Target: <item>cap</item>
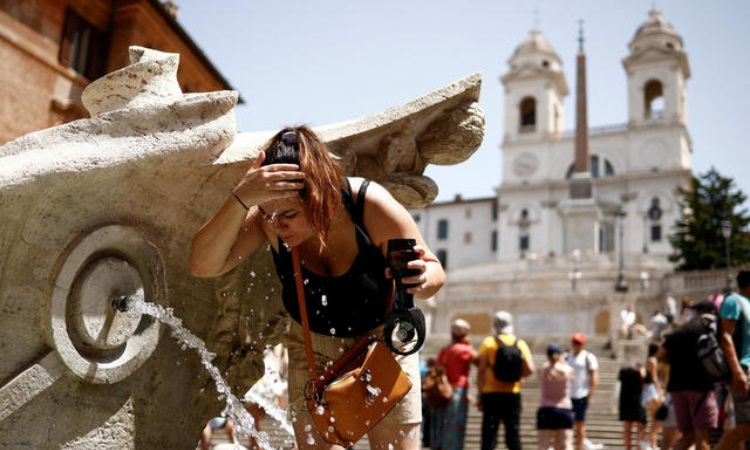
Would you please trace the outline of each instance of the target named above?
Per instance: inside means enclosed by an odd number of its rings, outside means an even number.
[[[462,319],[456,319],[451,326],[451,332],[455,334],[462,335],[467,334],[470,330],[470,326],[468,322]]]
[[[553,354],[560,354],[561,350],[560,346],[554,343],[553,343],[548,346],[547,351],[547,355],[550,356]]]
[[[572,342],[581,344],[585,344],[586,340],[586,338],[584,334],[580,332],[577,332],[573,334],[572,338]]]
[[[513,318],[512,314],[507,311],[497,311],[494,316],[493,325],[495,329],[498,333],[505,334],[513,334]]]

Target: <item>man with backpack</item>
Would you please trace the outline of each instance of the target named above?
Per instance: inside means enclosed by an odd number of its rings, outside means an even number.
[[[692,307],[694,314],[692,319],[676,328],[666,336],[656,355],[658,361],[669,362],[670,368],[667,390],[670,394],[678,428],[683,435],[673,448],[685,449],[694,444],[696,450],[709,450],[710,430],[718,426],[718,410],[714,386],[702,360],[698,357],[699,339],[705,333],[706,325],[715,318],[716,305],[707,300],[698,303]]]
[[[481,450],[494,450],[496,443],[500,420],[505,428],[505,443],[508,450],[520,450],[521,383],[522,379],[534,373],[534,365],[528,344],[514,335],[512,315],[506,311],[497,311],[493,318],[493,326],[495,334],[484,339],[479,350],[477,384],[480,395],[477,407],[483,413],[481,435]]]
[[[750,437],[750,396],[748,392],[748,369],[750,365],[750,299],[750,271],[741,271],[736,277],[739,293],[728,294],[724,299],[720,310],[721,324],[720,342],[728,366],[732,374],[730,389],[734,406],[736,427],[725,430],[720,440],[715,448],[719,450],[733,448]]]
[[[586,414],[590,400],[598,384],[598,360],[594,354],[584,348],[586,340],[585,334],[576,331],[571,338],[571,351],[565,355],[566,362],[573,368],[575,376],[571,388],[571,397],[574,413],[574,433],[576,450],[595,450],[603,447],[599,445],[593,444],[586,440],[585,429]]]

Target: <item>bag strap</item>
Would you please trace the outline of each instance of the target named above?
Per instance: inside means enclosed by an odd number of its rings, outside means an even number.
[[[314,356],[312,346],[312,339],[310,330],[304,293],[304,287],[302,279],[300,259],[298,249],[293,246],[291,251],[292,255],[294,275],[300,313],[304,336],[308,366],[308,376],[310,380],[316,380]]]
[[[315,363],[312,345],[312,338],[309,323],[305,298],[300,258],[297,247],[292,247],[291,251],[293,264],[294,275],[302,328],[303,328],[308,366],[308,377],[314,384],[318,379],[315,370]],[[350,358],[343,357],[338,360],[325,372],[321,379],[325,379],[327,374],[332,373],[340,367],[346,364]],[[352,355],[359,352],[364,344],[369,344],[370,340],[370,336],[364,336],[346,355]],[[393,286],[390,292],[386,309],[386,318],[393,306],[395,286]]]

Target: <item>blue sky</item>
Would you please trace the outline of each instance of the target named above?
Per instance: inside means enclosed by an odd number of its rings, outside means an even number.
[[[356,119],[374,114],[415,99],[478,71],[484,76],[480,102],[486,114],[485,142],[467,162],[454,166],[428,168],[427,174],[440,185],[439,201],[450,200],[459,192],[465,199],[492,196],[500,183],[504,98],[499,78],[508,71],[507,60],[535,23],[560,55],[571,92],[565,101],[566,130],[574,128],[575,60],[579,20],[583,20],[586,43],[590,126],[619,124],[627,121],[626,79],[621,60],[627,55],[627,45],[655,3],[683,38],[692,74],[687,84],[689,130],[693,141],[693,172],[703,173],[713,166],[750,196],[750,2],[743,0],[546,0],[526,1],[500,0],[211,0],[176,0],[181,9],[177,19],[246,101],[237,108],[238,131],[274,130],[289,124],[305,123],[316,126]]]

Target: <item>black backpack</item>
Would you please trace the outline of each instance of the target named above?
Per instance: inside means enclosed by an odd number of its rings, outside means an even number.
[[[523,364],[523,357],[520,349],[518,346],[518,338],[515,339],[512,345],[506,345],[497,335],[495,338],[498,346],[493,367],[493,373],[495,378],[501,381],[508,382],[516,382],[520,380],[522,376]]]
[[[696,344],[696,354],[698,359],[701,363],[711,383],[731,381],[731,372],[726,361],[725,354],[719,343],[719,331],[717,324],[718,317],[707,314],[702,316],[703,328]]]

